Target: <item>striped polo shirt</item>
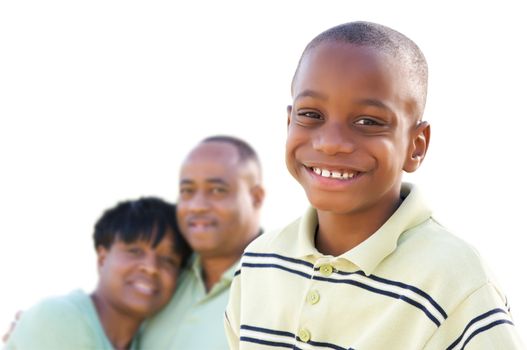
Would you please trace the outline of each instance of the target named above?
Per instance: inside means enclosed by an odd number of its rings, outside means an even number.
[[[337,257],[320,254],[314,246],[314,235],[317,224],[316,210],[310,208],[304,216],[280,231],[264,234],[247,247],[231,286],[230,299],[225,318],[225,326],[231,349],[357,349],[361,350],[378,349],[523,349],[516,333],[508,304],[475,250],[464,242],[451,234],[435,220],[416,187],[404,183],[401,194],[404,200],[397,210],[382,227],[360,245]]]

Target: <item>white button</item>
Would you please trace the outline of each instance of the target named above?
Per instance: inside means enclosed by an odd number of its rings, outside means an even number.
[[[306,299],[307,299],[308,303],[309,303],[312,305],[316,304],[320,300],[320,296],[318,292],[319,291],[313,290],[309,292]]]
[[[303,342],[307,342],[310,340],[311,336],[310,331],[305,328],[301,328],[299,331],[298,335],[299,339]]]
[[[329,264],[325,264],[320,266],[320,273],[326,277],[331,275],[333,271],[333,267]]]

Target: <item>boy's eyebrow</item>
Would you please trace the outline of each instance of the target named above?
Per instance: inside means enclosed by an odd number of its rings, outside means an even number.
[[[296,96],[295,95],[295,100],[302,97],[312,97],[321,99],[326,100],[328,99],[328,96],[319,92],[313,90],[307,89],[305,90],[304,90]]]
[[[391,110],[386,104],[381,101],[377,99],[371,99],[365,98],[367,99],[361,99],[357,101],[357,103],[363,105],[372,106],[380,108],[391,111]]]
[[[365,98],[366,99],[361,99],[356,102],[359,104],[368,106],[372,106],[380,108],[391,111],[391,109],[386,104],[381,101],[377,99],[373,99]],[[299,98],[306,97],[312,97],[321,99],[326,100],[328,99],[328,96],[322,93],[313,90],[307,89],[305,90],[304,90],[295,97],[295,100]]]

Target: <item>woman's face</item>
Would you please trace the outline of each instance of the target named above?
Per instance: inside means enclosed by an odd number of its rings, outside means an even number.
[[[153,242],[141,240],[130,243],[117,239],[109,249],[98,247],[99,283],[96,293],[99,297],[103,298],[107,305],[121,313],[139,318],[145,318],[155,313],[168,303],[175,289],[182,257],[173,250],[174,238],[173,232],[168,231],[156,247],[151,246]]]

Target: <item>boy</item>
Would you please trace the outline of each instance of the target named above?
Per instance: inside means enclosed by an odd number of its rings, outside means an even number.
[[[191,252],[180,234],[175,220],[175,206],[153,197],[123,202],[105,212],[95,225],[94,240],[97,256],[99,280],[95,291],[90,295],[78,290],[65,296],[46,299],[23,313],[6,345],[6,349],[42,349],[46,350],[75,349],[128,349],[136,347],[133,339],[143,320],[161,309],[170,299],[175,289],[177,277],[180,267]]]
[[[402,182],[402,172],[415,172],[424,159],[429,144],[430,125],[422,119],[427,87],[427,63],[419,48],[407,37],[389,28],[374,23],[354,22],[329,29],[312,40],[302,55],[292,82],[293,105],[288,107],[288,134],[286,148],[286,160],[289,171],[303,187],[312,206],[303,217],[279,232],[264,235],[249,245],[242,258],[240,270],[233,282],[225,322],[231,349],[264,349],[281,348],[306,349],[515,349],[521,346],[513,325],[506,302],[472,248],[453,236],[435,221],[416,187]]]

